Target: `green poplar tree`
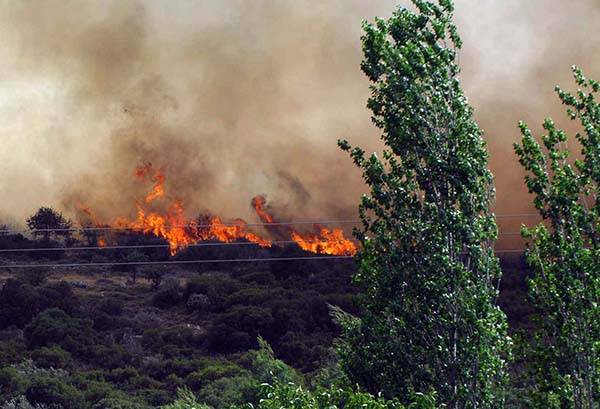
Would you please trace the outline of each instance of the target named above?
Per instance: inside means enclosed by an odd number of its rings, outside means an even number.
[[[354,280],[363,290],[361,319],[341,318],[344,334],[339,346],[343,366],[350,378],[371,393],[383,392],[386,397],[397,397],[407,403],[412,394],[437,390],[439,402],[450,408],[496,408],[502,406],[507,352],[510,343],[505,316],[496,303],[501,272],[492,247],[498,230],[489,206],[493,196],[493,178],[487,167],[488,155],[482,132],[471,116],[473,112],[461,88],[457,60],[461,40],[452,21],[454,7],[452,0],[427,1],[413,0],[416,11],[401,7],[388,19],[364,24],[362,69],[371,82],[371,96],[368,102],[374,124],[381,129],[384,146],[382,158],[374,154],[368,157],[360,147],[351,147],[347,141],[339,141],[340,147],[350,153],[370,189],[370,194],[363,196],[359,209],[363,227],[356,234],[364,247],[358,256],[359,270]]]
[[[534,387],[530,407],[591,409],[600,407],[600,231],[600,198],[599,194],[600,172],[600,105],[597,101],[600,83],[586,79],[580,69],[573,67],[576,83],[579,88],[575,95],[556,87],[558,96],[567,109],[570,120],[578,120],[583,130],[575,136],[582,150],[578,160],[569,161],[568,136],[549,117],[542,125],[546,132],[539,143],[525,123],[520,124],[522,136],[521,144],[515,144],[515,150],[527,174],[525,180],[530,193],[534,194],[534,203],[544,221],[532,229],[524,228],[523,233],[530,241],[527,258],[534,272],[530,285],[530,294],[538,313],[537,332],[533,338],[530,358]]]

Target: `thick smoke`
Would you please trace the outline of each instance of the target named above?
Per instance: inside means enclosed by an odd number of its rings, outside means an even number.
[[[0,3],[0,134],[4,148],[0,153],[0,214],[20,221],[42,204],[56,206],[73,215],[75,204],[82,202],[94,208],[103,219],[128,214],[146,186],[133,181],[134,166],[146,161],[165,169],[167,193],[182,198],[191,215],[208,210],[226,217],[253,218],[249,201],[256,194],[265,194],[272,205],[291,219],[355,217],[358,198],[363,189],[359,173],[335,144],[340,136],[369,149],[378,149],[377,132],[370,123],[367,110],[368,84],[359,69],[361,20],[389,16],[397,2],[380,0],[263,1],[84,1],[44,0]],[[466,45],[461,53],[464,83],[490,144],[492,169],[497,177],[497,213],[527,212],[527,201],[511,145],[518,137],[517,120],[522,118],[537,126],[548,113],[564,119],[552,90],[555,83],[571,85],[569,65],[577,64],[599,77],[600,7],[596,0],[571,1],[547,0],[487,2],[458,0],[456,17]],[[518,223],[504,222],[508,230],[516,231]]]

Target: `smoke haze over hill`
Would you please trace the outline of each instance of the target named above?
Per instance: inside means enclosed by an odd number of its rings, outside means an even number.
[[[131,177],[134,167],[145,160],[164,168],[170,193],[182,199],[192,211],[217,211],[225,217],[251,218],[250,198],[263,193],[284,218],[352,218],[362,187],[360,176],[346,155],[337,149],[336,138],[344,137],[371,150],[378,149],[377,130],[371,125],[365,105],[369,86],[359,69],[361,20],[390,15],[397,2],[380,0],[276,1],[140,1],[72,2],[47,0],[39,1],[3,2],[0,8],[0,136],[4,143],[0,155],[0,218],[21,220],[43,204],[59,207],[70,214],[79,200],[92,205],[105,218],[131,208],[132,199],[141,193]],[[524,212],[528,209],[520,171],[510,145],[518,138],[517,121],[523,118],[536,127],[547,114],[563,122],[566,117],[553,91],[554,84],[571,85],[569,65],[578,64],[591,76],[600,77],[600,4],[594,0],[571,2],[549,0],[487,2],[458,0],[457,23],[466,45],[460,55],[465,87],[490,146],[492,171],[497,175],[497,213]],[[518,226],[504,220],[505,230],[516,231]]]

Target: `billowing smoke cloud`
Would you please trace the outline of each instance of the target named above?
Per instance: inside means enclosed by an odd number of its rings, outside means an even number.
[[[4,144],[0,154],[0,214],[20,220],[44,203],[72,213],[74,204],[82,200],[107,219],[131,211],[134,198],[146,187],[132,181],[134,166],[146,161],[165,168],[167,192],[182,199],[191,213],[207,210],[229,217],[252,218],[249,203],[254,194],[265,194],[274,207],[294,218],[352,218],[362,187],[360,175],[334,141],[342,136],[369,149],[377,149],[377,131],[371,126],[365,105],[369,87],[359,69],[361,20],[391,14],[396,2],[380,0],[276,1],[213,0],[201,1],[84,1],[44,0],[1,3],[0,12],[0,135]],[[464,86],[477,110],[477,117],[487,133],[492,153],[491,166],[497,177],[498,213],[527,211],[521,175],[510,145],[519,137],[515,122],[521,118],[537,125],[548,113],[564,119],[552,90],[555,83],[570,84],[569,65],[578,64],[597,77],[600,73],[599,5],[596,0],[570,2],[547,0],[487,2],[458,0],[456,17],[466,44],[461,56]]]

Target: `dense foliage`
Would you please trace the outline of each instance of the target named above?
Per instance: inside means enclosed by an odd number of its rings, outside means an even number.
[[[347,334],[340,349],[348,375],[372,393],[382,390],[388,397],[406,397],[412,392],[437,391],[441,402],[452,408],[499,408],[503,399],[502,386],[505,380],[506,354],[509,341],[505,316],[496,304],[501,269],[492,249],[498,230],[489,206],[493,193],[492,176],[487,167],[488,156],[482,132],[472,118],[472,111],[460,86],[456,60],[461,41],[452,22],[453,4],[448,0],[442,0],[437,4],[427,1],[413,0],[416,11],[399,8],[390,19],[364,25],[362,69],[372,83],[368,107],[373,113],[373,122],[381,131],[385,148],[381,159],[343,141],[339,145],[350,153],[370,189],[370,194],[363,197],[360,207],[363,229],[357,235],[364,247],[359,256],[360,270],[354,279],[364,293],[361,319],[345,319]]]
[[[332,359],[331,345],[337,331],[328,312],[328,304],[336,304],[352,310],[355,289],[349,284],[354,263],[324,260],[299,264],[266,262],[249,265],[229,265],[218,271],[206,271],[191,266],[187,269],[169,268],[164,279],[157,283],[157,275],[148,270],[134,283],[129,279],[130,271],[105,269],[55,274],[43,269],[15,270],[11,278],[4,278],[0,293],[0,407],[20,404],[26,400],[32,405],[64,405],[56,399],[75,400],[81,408],[157,407],[173,401],[179,388],[189,387],[200,400],[216,408],[257,401],[261,383],[277,380],[302,384],[318,376],[325,379],[320,368]],[[264,337],[283,361],[276,360],[270,346],[259,340]],[[80,262],[78,251],[65,260]],[[18,255],[20,262],[28,262],[24,255]],[[53,376],[53,383],[45,382]]]
[[[397,400],[386,400],[380,396],[376,397],[370,394],[346,388],[331,387],[327,388],[318,388],[314,392],[290,382],[287,383],[275,380],[274,385],[264,384],[261,388],[261,399],[255,404],[249,403],[236,409],[285,409],[360,409],[364,408],[375,409],[403,409],[407,408]],[[164,409],[208,409],[209,407],[199,402],[189,390],[179,390],[179,398],[173,403],[162,408]],[[418,394],[414,398],[414,402],[407,407],[411,409],[436,409],[435,394],[426,395]]]
[[[567,106],[570,119],[579,121],[583,131],[575,136],[582,149],[580,158],[569,162],[568,134],[557,128],[552,119],[547,119],[542,126],[547,133],[538,142],[526,124],[521,123],[522,141],[515,149],[524,168],[527,172],[526,183],[529,190],[534,196],[534,203],[544,221],[535,227],[522,231],[531,241],[527,258],[535,273],[530,284],[530,293],[539,317],[538,330],[532,342],[530,361],[534,386],[529,406],[539,408],[551,407],[591,409],[600,406],[600,234],[598,230],[600,223],[600,105],[597,100],[600,83],[585,78],[580,69],[573,68],[578,90],[574,95],[558,87],[557,92],[563,104]]]

